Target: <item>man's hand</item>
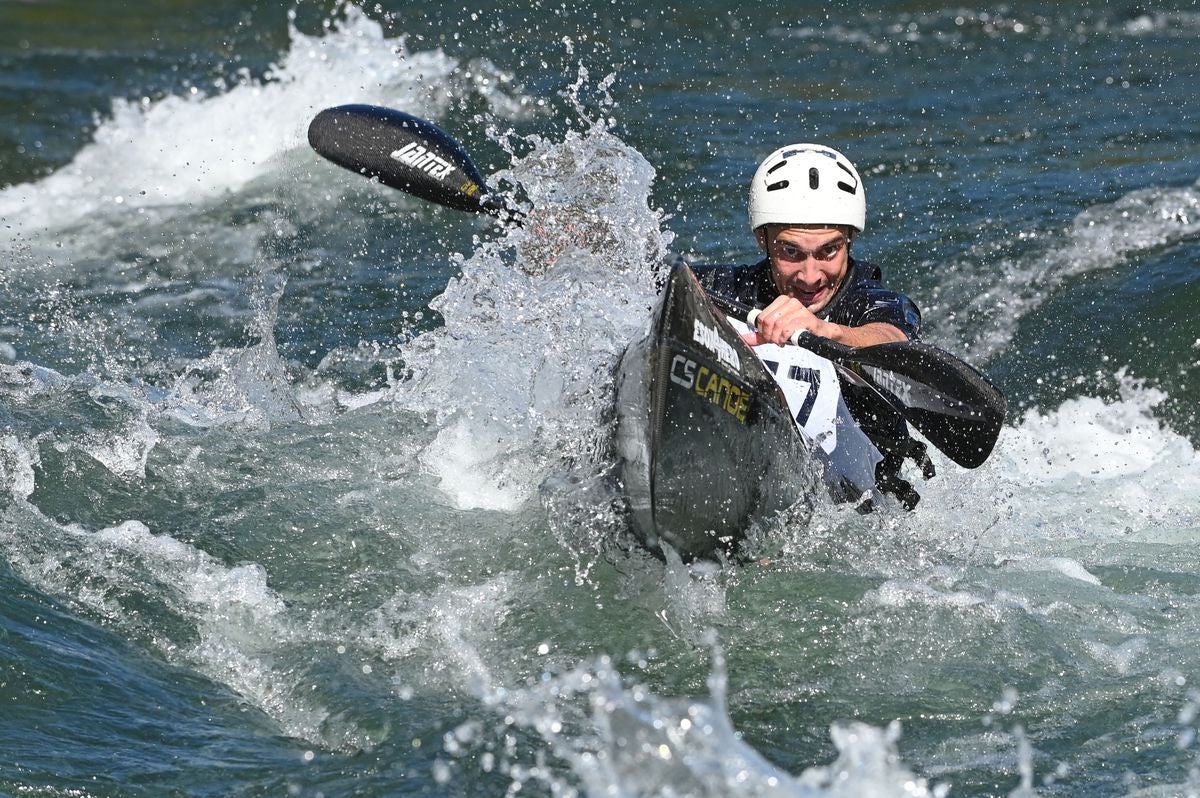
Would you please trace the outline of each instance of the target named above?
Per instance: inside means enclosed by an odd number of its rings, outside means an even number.
[[[797,331],[807,331],[815,335],[852,347],[870,346],[884,343],[908,341],[907,336],[898,328],[891,324],[878,322],[855,327],[851,327],[822,320],[806,308],[799,300],[782,294],[769,304],[758,317],[755,323],[757,331],[741,335],[743,340],[751,346],[771,343],[781,345],[790,343],[791,338]]]
[[[742,339],[752,346],[771,343],[781,345],[789,343],[792,336],[799,331],[807,331],[822,337],[832,338],[831,329],[839,326],[819,319],[798,300],[790,296],[781,295],[769,304],[758,317],[755,323],[758,331],[744,334]]]
[[[596,254],[611,252],[618,246],[614,222],[577,203],[537,208],[529,211],[524,222],[524,232],[517,245],[520,265],[530,275],[542,274],[554,265],[563,254],[575,247]]]

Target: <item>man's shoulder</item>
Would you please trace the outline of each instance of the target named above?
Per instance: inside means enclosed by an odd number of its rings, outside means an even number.
[[[887,287],[883,284],[882,270],[873,263],[852,259],[850,273],[846,282],[846,289],[826,311],[826,319],[850,326],[859,326],[875,322],[884,322],[900,328],[912,341],[918,339],[921,323],[921,313],[915,303],[904,293]]]
[[[747,264],[688,264],[703,286],[709,290],[748,304],[762,304],[764,299],[763,294],[773,288],[768,263],[765,259],[757,263]]]
[[[866,288],[883,288],[881,268],[872,262],[850,258],[850,267],[848,283],[853,286],[860,285]]]

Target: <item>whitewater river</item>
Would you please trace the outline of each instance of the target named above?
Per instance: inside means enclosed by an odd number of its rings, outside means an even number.
[[[895,3],[882,11],[804,2],[773,9],[735,2],[476,5],[235,0],[0,0],[0,796],[1176,796],[1200,793],[1200,320],[1200,12],[1194,4]],[[806,139],[833,143],[857,164],[866,182],[870,220],[855,248],[924,309],[926,338],[980,366],[1009,396],[1009,416],[992,459],[972,472],[941,458],[915,513],[889,507],[867,517],[822,502],[812,523],[777,526],[751,541],[752,561],[722,567],[663,563],[634,548],[612,477],[613,368],[625,344],[644,330],[666,259],[740,263],[756,257],[745,214],[746,185],[758,161],[777,146]],[[467,145],[491,183],[584,233],[535,235],[423,203],[328,164],[307,148],[306,124],[320,109],[353,101],[387,105],[438,121]]]

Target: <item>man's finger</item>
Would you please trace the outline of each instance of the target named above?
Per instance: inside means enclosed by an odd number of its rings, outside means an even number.
[[[750,346],[758,346],[765,342],[760,337],[757,331],[752,331],[754,332],[742,333],[741,336],[742,340]]]

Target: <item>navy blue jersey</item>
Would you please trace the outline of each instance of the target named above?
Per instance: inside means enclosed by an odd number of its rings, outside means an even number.
[[[911,340],[918,340],[922,314],[909,297],[883,286],[881,270],[872,263],[851,258],[847,276],[829,303],[815,315],[824,320],[851,327],[880,322],[889,323],[901,330]],[[692,266],[693,270],[706,288],[752,306],[764,307],[780,295],[771,276],[769,260],[765,259],[756,264],[736,266]]]

